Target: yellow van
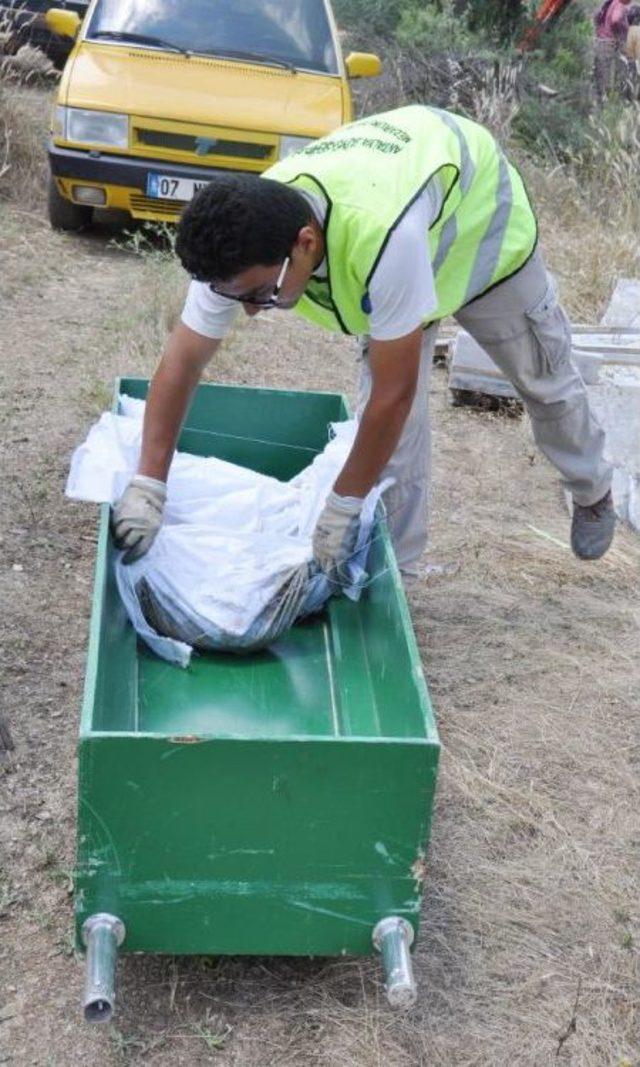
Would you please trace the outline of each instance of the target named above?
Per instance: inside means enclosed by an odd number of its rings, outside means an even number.
[[[82,24],[76,12],[52,8],[45,19],[52,32],[76,39],[63,73],[53,117],[50,146],[49,216],[53,227],[72,231],[89,225],[94,208],[123,209],[136,219],[174,222],[193,193],[220,169],[259,173],[315,138],[322,136],[353,117],[348,78],[376,75],[382,66],[377,56],[356,52],[343,59],[329,0],[92,0]]]

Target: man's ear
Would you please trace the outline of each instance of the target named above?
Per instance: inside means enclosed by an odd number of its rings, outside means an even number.
[[[318,239],[314,226],[310,223],[304,226],[299,230],[294,247],[302,254],[308,256],[314,256],[318,247]]]

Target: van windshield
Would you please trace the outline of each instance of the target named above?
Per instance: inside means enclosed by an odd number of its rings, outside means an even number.
[[[146,45],[162,41],[167,47],[202,54],[235,55],[235,59],[255,56],[256,61],[334,74],[338,73],[337,59],[324,0],[232,0],[143,0],[98,0],[85,36],[125,43],[128,33],[142,45],[142,36],[147,38]]]

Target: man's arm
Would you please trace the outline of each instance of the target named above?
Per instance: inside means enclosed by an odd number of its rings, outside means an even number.
[[[148,552],[161,526],[166,496],[166,480],[181,428],[188,406],[205,366],[220,345],[220,339],[202,336],[181,322],[171,334],[150,388],[145,411],[142,447],[137,473],[114,508],[112,519],[112,528],[115,545],[124,552],[124,563],[132,563]]]
[[[345,496],[364,496],[375,483],[396,446],[415,393],[419,370],[423,323],[432,317],[438,306],[433,270],[425,240],[426,231],[442,209],[444,193],[441,181],[437,178],[431,181],[392,234],[370,281],[369,296],[371,300],[369,358],[372,380],[372,390],[351,455],[335,486],[335,492]]]
[[[376,483],[397,445],[415,396],[420,366],[422,331],[420,327],[403,337],[387,341],[372,340],[368,351],[372,382],[371,394],[361,418],[353,447],[318,520],[313,538],[313,556],[324,572],[339,584],[344,580],[345,570],[354,552],[359,528],[359,517],[363,499]]]
[[[142,444],[138,473],[165,483],[185,415],[194,391],[207,364],[220,346],[221,340],[199,334],[180,322],[173,330],[150,386],[145,412]]]
[[[362,416],[352,450],[334,486],[334,491],[341,496],[364,498],[375,484],[397,445],[414,398],[419,374],[422,337],[422,326],[400,339],[387,341],[371,340],[369,346],[369,360],[372,382],[371,394]]]

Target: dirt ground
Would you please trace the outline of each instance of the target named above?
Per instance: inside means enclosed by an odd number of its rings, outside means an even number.
[[[87,638],[96,532],[95,509],[66,503],[62,495],[71,450],[108,401],[116,374],[152,374],[160,339],[180,305],[184,281],[164,264],[113,248],[109,231],[79,236],[52,234],[41,216],[5,204],[0,223],[2,328],[0,342],[0,671],[3,709],[10,723],[16,750],[0,767],[0,1063],[17,1067],[117,1067],[121,1065],[253,1067],[513,1067],[638,1067],[640,1061],[639,987],[640,761],[638,538],[621,529],[609,557],[594,566],[576,562],[567,547],[568,521],[556,475],[535,450],[526,421],[449,407],[444,370],[435,371],[431,399],[435,440],[435,474],[432,546],[409,603],[444,745],[416,967],[421,993],[416,1010],[400,1016],[386,1008],[377,961],[126,957],[119,966],[117,1018],[107,1027],[91,1029],[80,1020],[83,963],[73,953],[71,881],[74,861],[75,743]],[[213,379],[278,386],[353,391],[354,346],[275,313],[238,329],[210,374]]]

